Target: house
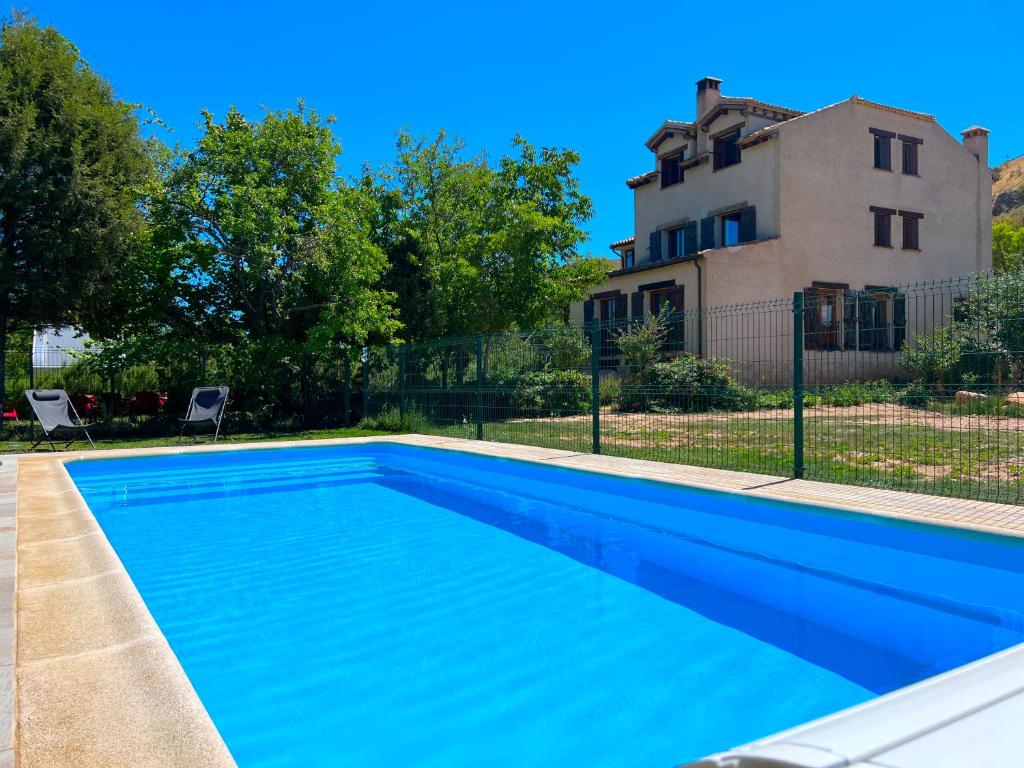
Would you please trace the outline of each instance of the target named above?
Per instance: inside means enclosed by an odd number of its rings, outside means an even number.
[[[666,120],[645,142],[653,157],[653,168],[625,182],[634,194],[634,234],[610,245],[620,262],[588,300],[571,306],[570,317],[577,322],[644,317],[665,307],[686,312],[790,297],[803,290],[814,310],[807,319],[805,344],[812,350],[883,353],[897,351],[909,332],[906,303],[895,287],[991,269],[991,172],[988,166],[988,130],[973,125],[957,141],[930,115],[871,102],[857,96],[808,113],[751,98],[723,96],[719,79],[707,77],[697,82],[695,118],[689,122]],[[685,330],[679,343],[688,351],[704,355],[712,341],[707,322]]]

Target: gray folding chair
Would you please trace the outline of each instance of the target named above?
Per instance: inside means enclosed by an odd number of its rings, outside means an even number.
[[[64,450],[70,447],[80,434],[84,434],[93,448],[95,447],[87,428],[93,425],[82,423],[66,392],[59,389],[32,389],[24,393],[43,430],[43,436],[31,446],[33,450],[46,439],[54,451],[58,450],[52,438],[59,432],[71,432],[71,438],[64,446]]]
[[[222,421],[226,406],[229,392],[229,388],[225,386],[218,387],[198,387],[193,390],[186,416],[182,420],[182,429],[178,439],[180,443],[187,427],[197,430],[202,427],[214,426],[215,430],[214,443],[218,439]]]

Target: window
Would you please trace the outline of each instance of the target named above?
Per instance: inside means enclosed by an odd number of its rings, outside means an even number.
[[[612,321],[616,319],[616,315],[615,311],[616,307],[616,300],[613,296],[612,298],[607,298],[600,301],[600,320],[604,322],[608,321]]]
[[[683,231],[683,227],[678,227],[667,230],[668,240],[668,259],[672,259],[680,257],[684,255]]]
[[[671,303],[671,289],[661,289],[650,292],[650,300],[651,314],[657,315],[664,311],[667,313],[673,310]]]
[[[891,153],[891,141],[897,135],[893,132],[875,128],[869,128],[869,132],[874,136],[874,168],[884,170],[892,170]]]
[[[723,246],[728,246],[735,245],[741,242],[740,237],[740,214],[738,212],[725,215],[721,219],[721,234],[720,241]]]
[[[891,350],[891,309],[892,295],[890,291],[864,290],[858,298],[858,348],[862,351],[870,351],[881,352]]]
[[[806,349],[839,350],[840,326],[838,308],[840,290],[829,288],[810,288],[804,290],[804,345]]]
[[[622,268],[628,268],[635,266],[635,249],[630,248],[624,250],[622,254]]]
[[[683,181],[683,175],[682,164],[683,153],[679,152],[661,159],[661,186],[662,188],[679,183]]]
[[[883,208],[871,205],[870,210],[874,215],[874,246],[881,247],[892,248],[891,231],[891,222],[892,216],[898,212],[893,209]]]
[[[900,136],[902,143],[902,172],[906,175],[919,175],[918,166],[918,147],[921,141],[912,137]]]
[[[718,170],[736,164],[740,162],[740,148],[738,144],[740,133],[739,128],[729,134],[713,139],[713,169]]]
[[[725,214],[720,217],[718,241],[721,247],[732,246],[751,241],[756,240],[756,210],[754,206],[748,206]]]
[[[923,218],[923,214],[902,210],[898,212],[902,219],[903,229],[903,237],[902,248],[905,250],[920,250],[919,239],[919,221]]]

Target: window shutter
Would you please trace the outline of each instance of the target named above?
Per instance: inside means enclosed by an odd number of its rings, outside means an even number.
[[[698,252],[697,241],[697,222],[689,222],[683,226],[684,255],[689,255]]]
[[[902,348],[906,338],[906,298],[905,294],[899,293],[895,293],[892,300],[893,312],[893,346],[894,350],[898,351]]]
[[[661,249],[662,233],[659,231],[650,232],[650,261],[657,261],[661,260]]]
[[[756,239],[756,213],[754,205],[739,210],[740,219],[739,224],[739,242],[749,242]]]
[[[614,314],[615,319],[625,319],[627,316],[627,305],[628,299],[625,294],[621,294],[615,297]]]
[[[804,288],[803,314],[804,320],[804,349],[819,349],[821,344],[820,335],[820,300],[818,292],[812,288]]]
[[[856,291],[845,290],[843,293],[844,309],[844,314],[843,318],[844,326],[844,348],[848,350],[857,350],[858,299]]]
[[[678,285],[670,289],[668,295],[670,307],[673,314],[669,325],[667,339],[669,349],[680,351],[684,349],[684,314],[685,309],[684,298],[684,286]]]
[[[594,320],[595,302],[593,299],[589,299],[583,302],[584,318],[584,323],[590,324]]]
[[[717,170],[723,168],[725,165],[725,143],[720,139],[715,139],[713,142],[713,169]]]
[[[669,291],[669,300],[672,312],[684,312],[684,285],[673,286]]]
[[[701,240],[700,249],[704,250],[715,248],[715,239],[714,235],[715,225],[715,217],[708,217],[701,220]]]
[[[878,137],[879,162],[878,168],[889,170],[891,169],[891,139]]]
[[[639,318],[644,316],[644,292],[638,291],[631,294],[631,316],[634,318]]]
[[[873,314],[875,299],[869,292],[861,291],[858,297],[858,321],[859,325],[858,342],[858,348],[861,350],[869,350],[873,349],[872,338],[874,330]]]

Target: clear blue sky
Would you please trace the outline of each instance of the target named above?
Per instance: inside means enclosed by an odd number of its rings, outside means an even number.
[[[17,4],[68,35],[124,99],[146,103],[175,130],[169,139],[191,143],[202,107],[221,115],[232,103],[248,114],[291,106],[299,96],[323,114],[335,114],[346,174],[391,158],[395,131],[406,126],[423,135],[443,128],[464,138],[470,148],[502,153],[517,132],[539,145],[570,146],[582,153],[581,184],[596,204],[588,250],[608,256],[607,243],[632,233],[632,197],[623,180],[653,167],[643,142],[664,118],[690,120],[694,109],[694,82],[705,74],[721,77],[726,95],[749,96],[807,111],[856,95],[934,115],[954,135],[975,122],[992,130],[990,164],[1024,153],[1020,109],[1024,88],[1021,60],[1024,2],[993,1],[782,4],[735,2],[716,4],[527,2],[446,4],[442,2],[249,2],[158,0],[119,3],[72,0],[28,0]]]

